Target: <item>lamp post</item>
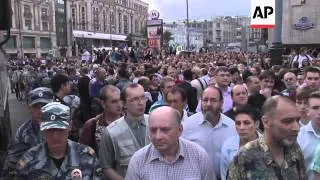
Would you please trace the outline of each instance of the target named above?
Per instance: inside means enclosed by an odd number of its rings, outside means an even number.
[[[23,43],[22,39],[21,24],[22,19],[21,16],[21,4],[20,0],[15,1],[17,2],[18,18],[19,33],[20,45],[20,58],[23,59],[23,54],[24,56],[23,49]]]
[[[271,63],[275,65],[279,65],[283,62],[281,62],[282,58],[282,36],[282,22],[283,4],[283,0],[276,0],[275,7],[275,21],[276,25],[274,31],[272,40],[272,44],[270,48],[271,59]]]
[[[190,46],[189,42],[190,44],[189,39],[189,10],[188,6],[189,8],[188,1],[189,0],[186,0],[186,4],[187,18],[187,27],[186,31],[187,35],[187,51],[189,51],[189,44]]]

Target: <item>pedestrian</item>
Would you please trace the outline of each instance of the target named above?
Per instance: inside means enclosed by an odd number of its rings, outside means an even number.
[[[81,176],[82,179],[99,179],[99,162],[93,149],[88,146],[68,140],[70,115],[70,109],[69,107],[57,102],[52,102],[41,108],[41,120],[40,129],[45,138],[45,143],[42,143],[28,150],[18,162],[17,167],[17,173],[19,178],[24,179],[71,179],[72,176]]]
[[[300,115],[293,101],[286,97],[279,96],[275,96],[266,100],[261,111],[263,112],[262,120],[264,127],[264,134],[259,139],[250,142],[245,145],[234,158],[229,170],[228,179],[235,179],[239,180],[250,179],[255,180],[260,179],[304,180],[307,178],[306,173],[306,169],[302,152],[299,146],[296,142],[299,129],[299,123]]]
[[[187,140],[180,138],[183,128],[181,124],[181,117],[179,112],[171,107],[164,106],[158,108],[151,113],[149,119],[149,123],[150,139],[152,143],[141,149],[134,154],[130,161],[126,177],[127,180],[166,180],[170,179],[175,180],[195,179],[208,180],[212,180],[216,179],[214,173],[209,157],[205,150],[197,144]]]

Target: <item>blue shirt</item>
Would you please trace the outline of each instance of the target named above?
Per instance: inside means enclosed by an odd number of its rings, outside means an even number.
[[[183,132],[182,137],[191,141],[195,142],[203,147],[207,152],[213,163],[213,167],[218,178],[220,178],[220,166],[221,148],[224,142],[232,136],[238,135],[237,134],[234,121],[222,114],[220,114],[220,119],[217,125],[213,126],[210,122],[204,119],[202,111],[191,116],[182,123],[184,128]]]
[[[308,124],[300,128],[300,129],[297,140],[303,153],[305,161],[306,169],[307,169],[308,179],[313,180],[314,174],[311,170],[311,165],[313,161],[315,153],[316,148],[320,143],[320,135],[316,133],[312,125],[311,120]]]

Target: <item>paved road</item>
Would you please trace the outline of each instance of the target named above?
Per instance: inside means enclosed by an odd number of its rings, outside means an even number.
[[[11,123],[12,135],[14,135],[16,131],[23,122],[30,119],[31,117],[31,116],[28,110],[27,105],[25,101],[20,101],[16,100],[15,94],[10,94],[9,97],[9,101],[10,115]]]

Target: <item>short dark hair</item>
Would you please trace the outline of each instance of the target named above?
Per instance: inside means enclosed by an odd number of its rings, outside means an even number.
[[[260,75],[259,79],[262,80],[267,79],[271,79],[276,80],[276,76],[275,75],[272,71],[267,70],[263,72],[260,74]]]
[[[254,121],[255,122],[260,121],[261,117],[261,112],[256,108],[251,105],[245,105],[243,106],[242,106],[236,109],[235,114],[234,112],[234,117],[235,117],[240,114],[246,114],[251,117]]]
[[[305,76],[306,76],[308,72],[315,73],[316,73],[320,74],[320,70],[318,68],[310,66],[311,67],[307,67],[304,71]]]
[[[234,68],[230,68],[229,71],[231,75],[235,74],[236,73],[240,74],[240,72],[235,66]]]
[[[169,90],[169,91],[165,96],[165,98],[166,100],[169,93],[173,94],[178,93],[181,95],[183,103],[184,102],[187,100],[187,95],[186,91],[182,88],[177,86],[174,86],[173,88]]]
[[[258,78],[259,80],[259,77],[251,75],[251,76],[248,77],[245,81],[246,84],[251,83],[252,83],[252,79],[254,78]]]
[[[309,97],[312,92],[314,92],[316,91],[312,89],[307,86],[308,87],[299,88],[297,89],[296,96],[296,100],[308,100]]]
[[[189,69],[183,71],[183,76],[185,80],[192,80],[193,78],[193,72]]]
[[[120,97],[123,102],[126,102],[127,94],[126,90],[129,88],[133,88],[142,87],[142,86],[136,83],[130,83],[132,82],[128,83],[123,87],[123,88],[121,92]]]
[[[69,80],[67,76],[63,74],[59,73],[59,74],[54,75],[51,80],[51,87],[54,93],[58,92],[63,84],[67,83]]]
[[[320,99],[320,91],[316,91],[312,92],[309,96],[308,99],[315,98]]]
[[[217,67],[218,68],[214,71],[214,75],[217,76],[218,73],[221,72],[226,72],[230,73],[228,68],[225,66],[221,66]]]

